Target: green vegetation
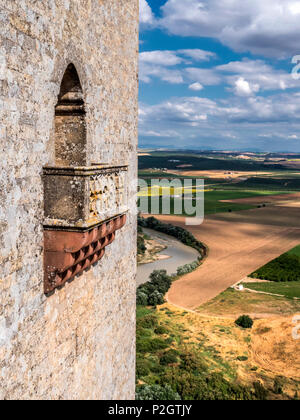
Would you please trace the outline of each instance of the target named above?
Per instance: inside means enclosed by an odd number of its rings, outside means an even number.
[[[194,261],[194,262],[187,264],[184,265],[177,268],[177,274],[178,276],[182,276],[189,273],[194,271],[195,270],[196,270],[199,265],[199,261]]]
[[[139,234],[138,233],[137,240],[137,252],[139,256],[144,255],[146,250],[145,240],[143,236]]]
[[[262,313],[283,316],[287,316],[292,315],[300,311],[300,301],[278,296],[253,293],[247,291],[241,292],[231,288],[229,288],[213,299],[197,308],[197,312],[214,316],[234,316],[238,317],[240,314],[247,313]],[[280,283],[274,283],[278,285]]]
[[[238,211],[250,209],[256,207],[248,204],[232,203],[227,203],[222,200],[232,200],[244,198],[248,198],[255,197],[263,195],[268,195],[272,194],[268,191],[241,191],[237,189],[233,189],[229,190],[221,190],[205,191],[204,196],[204,210],[205,214],[212,214],[222,212],[234,211]]]
[[[246,288],[267,293],[270,293],[284,296],[287,298],[300,298],[300,281],[294,282],[277,282],[255,283],[243,283]]]
[[[249,275],[253,278],[261,279],[278,282],[292,282],[300,280],[300,257],[295,254],[291,253],[286,253],[273,260],[268,263],[254,272]]]
[[[247,329],[251,329],[253,325],[253,320],[247,315],[241,315],[234,323],[242,328]]]
[[[284,378],[280,376],[277,376],[274,381],[274,393],[280,395],[278,394],[283,394],[284,388]]]
[[[203,257],[206,253],[206,247],[189,232],[183,228],[174,226],[170,224],[165,224],[161,222],[153,217],[146,219],[139,217],[138,220],[138,229],[140,233],[142,231],[142,227],[146,227],[160,231],[175,237],[185,244],[194,248],[199,252],[198,260],[177,268],[177,273],[174,277],[167,275],[166,270],[156,270],[151,273],[149,281],[141,285],[137,289],[137,305],[147,306],[148,305],[155,306],[164,303],[164,296],[169,289],[173,280],[178,277],[193,271],[198,267]],[[139,243],[138,239],[138,247],[143,253],[143,242]]]
[[[164,301],[164,296],[170,288],[172,281],[172,277],[168,276],[166,270],[156,270],[151,273],[150,277],[150,281],[144,284],[140,285],[137,289],[137,305],[150,305],[154,306],[162,304]]]
[[[263,162],[228,159],[221,159],[209,158],[193,154],[175,154],[170,152],[163,154],[153,153],[149,156],[139,156],[139,169],[142,170],[155,168],[160,169],[164,168],[170,170],[178,169],[178,166],[185,165],[191,165],[186,169],[193,170],[214,170],[237,171],[251,171],[282,170],[286,170],[282,165],[271,164],[266,167]]]
[[[241,385],[236,381],[236,374],[219,355],[217,350],[213,346],[206,347],[204,339],[196,343],[188,341],[187,331],[180,321],[181,316],[173,313],[171,317],[164,311],[137,306],[137,399],[164,400],[172,399],[193,400],[248,400],[259,399],[263,394],[264,400],[268,392],[263,387],[257,390]]]
[[[195,176],[189,176],[181,175],[179,170],[200,171],[219,170],[228,173],[228,178],[217,179],[215,178],[204,177],[205,186],[204,199],[204,210],[205,214],[239,211],[255,208],[257,206],[251,204],[231,203],[222,202],[222,200],[229,200],[274,194],[292,193],[300,190],[300,175],[296,170],[292,170],[280,164],[265,164],[264,159],[273,157],[259,154],[248,156],[248,160],[239,159],[237,154],[233,152],[229,154],[220,152],[185,152],[168,151],[164,152],[151,152],[150,156],[139,156],[139,177],[144,179],[150,185],[150,179],[195,179],[199,177]],[[231,172],[240,171],[241,173],[245,170],[247,179],[243,178],[231,179]],[[170,197],[170,214],[174,214],[174,202],[178,202],[178,198]],[[162,206],[160,197],[160,203],[159,214],[163,214]],[[182,216],[192,216],[185,213],[183,208]],[[195,195],[192,199],[192,204],[195,205]],[[173,170],[178,172],[175,174],[169,172]],[[263,175],[257,173],[263,171]]]
[[[157,385],[142,385],[137,388],[136,395],[136,400],[149,400],[174,401],[181,400],[181,399],[178,393],[174,392],[172,388],[168,385],[163,386]]]
[[[236,187],[245,189],[246,188],[256,188],[256,189],[260,188],[268,190],[277,190],[277,191],[282,189],[283,191],[290,190],[299,191],[300,187],[300,179],[294,178],[282,178],[260,177],[252,177],[236,184]]]
[[[222,213],[230,211],[237,211],[248,210],[257,207],[257,205],[229,202],[225,202],[231,200],[256,197],[265,196],[267,204],[268,200],[268,196],[276,194],[286,194],[294,191],[281,190],[277,189],[273,190],[265,188],[263,189],[254,188],[256,189],[247,188],[247,189],[239,187],[240,184],[227,183],[227,185],[223,182],[219,184],[212,180],[213,184],[208,183],[206,179],[205,182],[206,189],[204,191],[204,215],[219,213]],[[181,198],[170,196],[170,214],[175,214],[175,203]],[[184,210],[184,197],[182,194],[182,214],[179,215],[192,217],[194,215],[187,214]],[[164,214],[162,203],[162,196],[158,197],[159,203],[159,214]],[[196,202],[195,193],[191,195],[192,204],[195,208]],[[151,200],[148,204],[151,205]],[[151,208],[149,210],[151,214]]]
[[[205,255],[206,249],[204,245],[199,241],[189,232],[181,227],[175,226],[171,224],[166,224],[158,220],[154,217],[144,218],[138,216],[138,224],[140,227],[144,227],[156,230],[164,233],[174,237],[186,245],[191,247],[197,250],[200,254],[200,258]]]
[[[289,255],[294,255],[300,257],[300,245],[299,245],[295,247],[286,253]]]

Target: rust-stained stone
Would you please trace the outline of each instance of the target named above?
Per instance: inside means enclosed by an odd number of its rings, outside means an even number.
[[[67,281],[73,279],[76,275],[81,273],[92,265],[98,262],[103,256],[105,252],[105,247],[111,244],[115,238],[115,231],[122,228],[126,222],[126,213],[101,224],[88,231],[83,232],[56,230],[44,230],[44,292],[47,294],[51,292],[56,288],[63,285]]]

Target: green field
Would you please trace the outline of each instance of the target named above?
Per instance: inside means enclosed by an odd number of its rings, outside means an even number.
[[[300,245],[297,246],[286,253],[289,255],[294,255],[300,257]]]
[[[153,152],[148,156],[139,156],[139,169],[142,170],[155,168],[160,169],[165,168],[170,170],[178,168],[178,165],[192,165],[187,169],[192,170],[214,170],[249,171],[257,171],[288,170],[284,167],[277,164],[263,165],[265,163],[254,160],[246,161],[237,159],[208,157],[192,153],[169,153],[167,152],[163,153]]]
[[[284,296],[288,298],[300,298],[300,284],[299,280],[294,282],[288,282],[284,283],[280,282],[280,283],[276,282],[260,283],[243,283],[244,286],[252,290],[264,292],[269,293],[276,294]]]
[[[222,189],[221,186],[217,188],[209,186],[204,193],[204,214],[207,215],[211,214],[229,212],[246,210],[258,207],[255,205],[235,203],[230,203],[222,202],[222,200],[232,200],[242,198],[248,198],[260,196],[266,196],[266,203],[268,195],[277,194],[282,194],[282,191],[253,190],[248,190],[234,189],[232,186],[231,189]],[[172,196],[170,199],[170,214],[173,215],[174,213],[174,199]],[[162,200],[160,199],[160,214],[164,214],[162,207]],[[182,216],[190,216],[183,211]],[[193,205],[197,204],[193,199]],[[150,208],[149,211],[152,215],[153,214]]]
[[[205,214],[211,214],[223,212],[245,210],[257,207],[252,205],[247,204],[231,203],[225,203],[220,200],[231,200],[243,198],[248,198],[260,196],[267,196],[275,193],[274,191],[256,190],[251,191],[247,190],[243,191],[238,189],[225,190],[219,189],[215,189],[212,191],[205,191],[204,197],[205,203],[204,201]]]
[[[283,254],[261,267],[257,269],[252,273],[248,276],[253,278],[272,281],[277,282],[299,282],[300,285],[300,246],[298,246]]]
[[[295,170],[291,170],[279,165],[265,165],[263,161],[258,161],[257,156],[252,160],[244,161],[221,153],[173,152],[163,151],[159,152],[153,152],[148,156],[139,156],[139,177],[145,180],[150,187],[150,179],[195,179],[198,177],[186,176],[182,176],[178,170],[178,165],[186,164],[190,165],[187,170],[203,170],[248,171],[247,180],[229,179],[203,178],[205,187],[204,198],[204,214],[208,215],[210,214],[230,212],[246,210],[258,207],[258,205],[222,202],[222,200],[230,200],[260,196],[266,196],[274,194],[292,193],[300,190],[300,184],[299,173]],[[174,198],[170,197],[170,214],[174,214]],[[163,211],[160,201],[160,207],[159,214],[169,213],[169,211]],[[258,171],[262,171],[266,174],[262,176],[255,175]],[[176,174],[168,173],[166,170],[170,171],[175,170]],[[194,216],[187,214],[183,211],[182,216]],[[253,172],[253,176],[249,176],[249,172]],[[149,213],[152,213],[151,208],[149,208]],[[196,202],[192,201],[194,207]]]

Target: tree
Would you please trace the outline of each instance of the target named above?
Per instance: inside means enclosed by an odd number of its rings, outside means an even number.
[[[253,320],[247,315],[241,315],[235,322],[235,324],[245,329],[252,328],[253,324]]]
[[[167,400],[172,401],[181,400],[181,399],[178,393],[173,390],[169,385],[162,386],[158,385],[143,385],[136,388],[136,400],[162,400],[160,401]]]

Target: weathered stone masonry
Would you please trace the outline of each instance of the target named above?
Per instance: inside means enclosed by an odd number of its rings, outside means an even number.
[[[9,1],[0,0],[0,299],[0,398],[13,399],[127,399],[134,398],[135,372],[135,292],[136,246],[135,194],[136,182],[137,109],[138,0],[31,0]],[[51,291],[44,289],[45,270],[44,261],[47,252],[54,262],[56,281]],[[66,248],[67,237],[76,238],[76,247]]]

